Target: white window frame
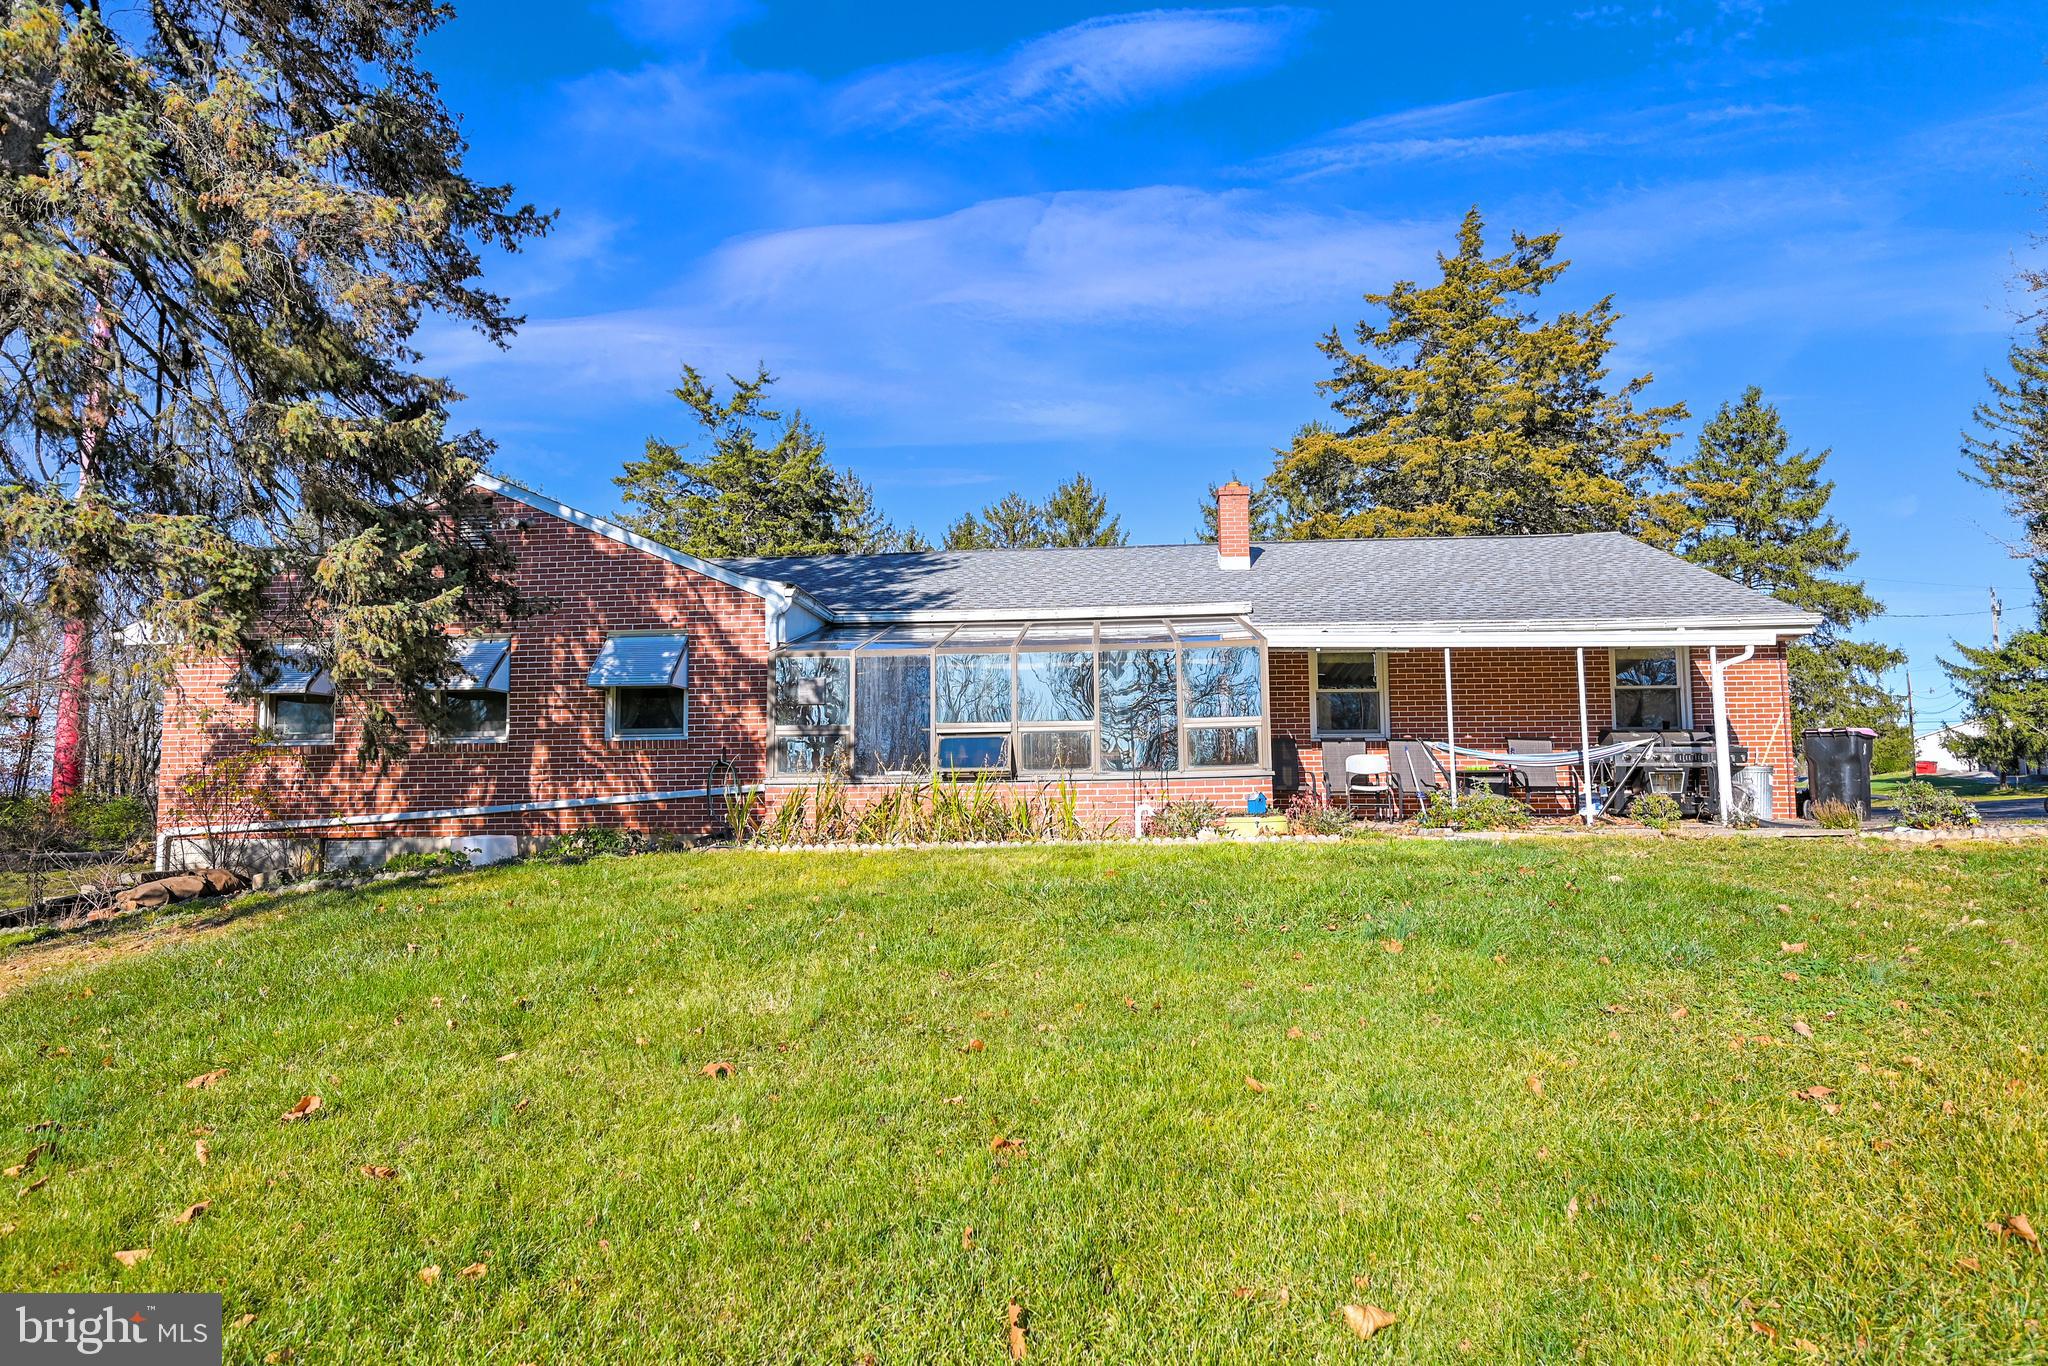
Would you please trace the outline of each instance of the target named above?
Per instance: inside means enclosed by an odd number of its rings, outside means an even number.
[[[505,661],[506,687],[501,690],[465,689],[438,689],[436,695],[445,698],[448,693],[462,694],[476,692],[496,691],[506,699],[504,730],[496,735],[448,735],[436,732],[431,737],[433,743],[445,745],[483,745],[508,743],[511,734],[510,684],[516,651],[512,649],[511,638],[504,636],[486,636],[475,639],[491,641],[503,641],[508,647]]]
[[[1380,723],[1375,730],[1324,730],[1320,724],[1320,696],[1324,690],[1320,686],[1320,657],[1325,651],[1316,649],[1309,652],[1309,713],[1311,739],[1359,740],[1386,739],[1390,734],[1390,718],[1388,692],[1387,650],[1332,649],[1328,653],[1345,655],[1370,654],[1374,656],[1374,666]],[[1365,689],[1331,689],[1333,693],[1367,692]]]
[[[620,732],[616,723],[618,688],[605,687],[605,736],[608,743],[671,742],[690,738],[689,716],[691,686],[671,690],[683,693],[684,723],[680,729],[673,728],[653,731]],[[662,626],[640,629],[607,631],[604,640],[657,636],[673,636],[685,634],[681,627]]]
[[[338,718],[335,698],[332,694],[322,697],[312,694],[266,694],[259,698],[257,708],[257,730],[271,735],[271,742],[281,747],[302,748],[315,748],[333,746],[338,732]],[[326,737],[318,739],[298,739],[284,738],[277,734],[274,706],[275,700],[280,697],[303,701],[324,701],[328,706],[329,722]]]
[[[768,672],[767,720],[770,739],[766,767],[771,781],[802,783],[816,781],[826,776],[826,769],[792,772],[783,768],[781,762],[785,743],[792,738],[829,744],[836,741],[850,768],[852,759],[854,710],[857,704],[854,685],[854,665],[851,651],[818,651],[786,650],[771,656]],[[781,658],[836,658],[844,663],[846,674],[846,715],[843,724],[809,727],[779,723],[775,717],[775,675],[777,663]]]
[[[1625,687],[1618,683],[1618,660],[1621,653],[1636,655],[1655,653],[1670,653],[1676,657],[1676,685],[1679,696],[1679,724],[1676,729],[1689,730],[1694,728],[1689,646],[1664,647],[1645,646],[1641,647],[1613,647],[1608,650],[1610,705],[1609,721],[1615,729],[1640,729],[1640,727],[1621,727],[1617,718],[1616,697]],[[1631,686],[1625,689],[1633,692],[1660,691],[1664,689]]]
[[[336,696],[330,692],[325,698],[329,714],[328,730],[325,739],[287,739],[277,737],[274,706],[274,699],[281,696],[301,700],[319,700],[316,694],[279,694],[263,693],[258,696],[256,707],[256,730],[271,735],[273,743],[281,747],[300,748],[332,747],[336,742],[339,715]],[[313,643],[302,638],[273,641],[272,649],[314,651]]]

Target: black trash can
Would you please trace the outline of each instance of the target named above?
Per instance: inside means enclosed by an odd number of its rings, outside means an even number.
[[[1871,777],[1875,731],[1859,728],[1828,728],[1803,731],[1802,738],[1808,777],[1809,812],[1821,802],[1835,801],[1852,807],[1867,820],[1871,811]]]

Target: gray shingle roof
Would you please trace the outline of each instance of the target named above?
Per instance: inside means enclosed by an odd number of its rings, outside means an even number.
[[[1798,623],[1809,620],[1796,609],[1621,534],[1591,533],[1576,535],[1265,542],[1256,545],[1250,571],[1221,570],[1212,544],[1073,549],[958,551],[859,556],[762,557],[722,561],[740,573],[793,583],[837,616],[1007,613],[1023,619],[1037,612],[1116,611],[1149,606],[1250,603],[1255,623],[1419,623],[1558,622],[1735,619]]]

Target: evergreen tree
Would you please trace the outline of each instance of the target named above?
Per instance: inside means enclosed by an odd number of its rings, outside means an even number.
[[[1044,503],[1036,503],[1013,491],[983,508],[979,514],[967,513],[948,528],[944,544],[947,549],[1082,547],[1120,546],[1129,543],[1118,517],[1108,514],[1107,502],[1084,473],[1078,473],[1060,485]]]
[[[1974,417],[1980,432],[1963,434],[1962,450],[1975,472],[1965,470],[1965,478],[1999,493],[2021,527],[2026,542],[2020,552],[2030,560],[2039,611],[2048,619],[2048,319],[2044,319],[2009,348],[2010,376],[1986,375],[1991,396],[1975,406]],[[2048,293],[2048,279],[2038,275],[2025,277],[2029,288]]]
[[[1301,538],[1617,530],[1668,545],[1677,532],[1675,497],[1660,487],[1673,423],[1685,417],[1684,405],[1637,408],[1652,379],[1647,375],[1612,385],[1605,365],[1617,317],[1608,298],[1585,310],[1539,320],[1530,305],[1569,265],[1556,257],[1560,237],[1513,234],[1510,251],[1486,255],[1482,216],[1474,207],[1461,224],[1455,253],[1437,257],[1442,279],[1426,286],[1400,280],[1388,293],[1364,296],[1386,319],[1356,324],[1354,351],[1335,328],[1319,344],[1335,371],[1317,386],[1330,397],[1339,425],[1310,424],[1279,454],[1267,491],[1285,534]]]
[[[824,441],[797,411],[786,416],[766,404],[774,379],[763,365],[750,380],[731,375],[732,393],[724,400],[693,366],[686,366],[674,396],[688,408],[708,447],[696,458],[684,447],[650,436],[642,460],[628,462],[616,480],[625,502],[640,509],[625,519],[629,526],[664,544],[704,558],[861,553],[900,548],[915,532],[901,533],[880,514],[868,485],[828,463]]]
[[[344,6],[180,0],[124,7],[110,20],[98,4],[0,0],[0,345],[9,373],[0,395],[0,552],[40,566],[30,593],[67,627],[66,687],[82,695],[87,642],[103,597],[116,591],[148,604],[150,631],[196,652],[262,655],[280,617],[318,645],[372,755],[396,744],[390,688],[423,708],[449,671],[451,625],[511,618],[523,609],[471,481],[491,452],[479,435],[448,430],[446,381],[421,373],[412,337],[428,313],[459,321],[501,345],[520,321],[477,284],[484,247],[514,250],[549,221],[469,174],[459,124],[418,59],[420,43],[451,14],[434,0],[363,0]]]
[[[1978,737],[1956,737],[1950,747],[2007,777],[2048,754],[2048,630],[2037,629],[2018,633],[1997,648],[1956,645],[1962,661],[1942,660],[1944,669],[1965,701],[1968,714],[1982,729]]]
[[[1700,431],[1695,457],[1672,472],[1684,496],[1689,526],[1677,549],[1684,557],[1720,575],[1823,617],[1813,636],[1788,650],[1795,727],[1856,725],[1885,730],[1900,726],[1900,702],[1883,688],[1881,674],[1905,662],[1903,653],[1884,645],[1848,639],[1844,632],[1884,610],[1860,582],[1839,576],[1857,557],[1847,531],[1826,512],[1835,485],[1819,476],[1831,451],[1791,453],[1781,416],[1752,385],[1735,405],[1724,404]]]

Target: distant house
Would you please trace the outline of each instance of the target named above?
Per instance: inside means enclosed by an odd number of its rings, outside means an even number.
[[[949,772],[1022,788],[1071,781],[1089,823],[1132,830],[1158,801],[1198,797],[1230,810],[1288,787],[1343,783],[1342,758],[1412,736],[1486,749],[1543,739],[1568,749],[1611,730],[1708,730],[1719,693],[1751,761],[1776,766],[1775,815],[1793,815],[1793,761],[1785,644],[1813,629],[1816,618],[1619,534],[1252,542],[1245,486],[1220,490],[1217,543],[703,561],[499,479],[486,479],[525,588],[554,606],[509,634],[466,640],[449,733],[418,737],[410,755],[382,770],[363,768],[343,742],[347,719],[313,642],[281,642],[289,667],[239,686],[236,660],[187,659],[167,700],[162,781],[166,818],[175,824],[179,778],[266,729],[303,761],[251,838],[328,841],[330,857],[449,842],[501,853],[524,840],[599,820],[679,834],[709,832],[723,817],[716,793],[734,783],[762,787],[769,805],[831,768],[849,774],[851,800],[912,775]]]
[[[1983,766],[1954,752],[1950,743],[1956,738],[1981,734],[1981,724],[1965,719],[1915,737],[1916,771],[1925,773],[1930,763],[1934,774],[1953,775],[1982,772]],[[2037,774],[2048,773],[2048,765],[2036,764],[2029,771]]]

